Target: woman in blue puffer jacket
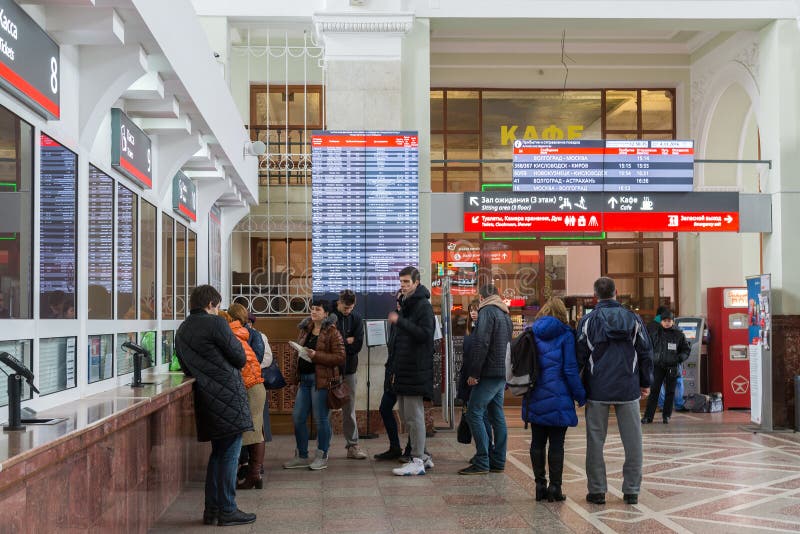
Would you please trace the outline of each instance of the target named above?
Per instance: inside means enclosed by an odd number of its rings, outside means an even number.
[[[523,420],[531,424],[532,438],[530,453],[536,485],[536,500],[561,501],[566,499],[561,490],[564,456],[564,444],[567,427],[573,427],[578,424],[574,401],[583,406],[586,400],[586,394],[579,376],[575,348],[575,332],[567,323],[568,319],[564,302],[558,298],[551,298],[539,311],[531,328],[535,338],[539,368],[535,388],[527,393],[523,402]],[[549,447],[547,454],[550,483],[548,488],[545,469],[545,455],[548,439]]]

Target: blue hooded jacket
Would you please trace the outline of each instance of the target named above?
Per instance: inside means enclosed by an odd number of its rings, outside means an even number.
[[[576,426],[578,421],[574,404],[576,400],[582,407],[586,400],[586,394],[579,376],[575,348],[575,333],[571,328],[552,316],[544,316],[537,320],[531,328],[535,338],[539,361],[539,372],[535,388],[525,396],[523,410],[523,420],[536,425],[561,427]]]

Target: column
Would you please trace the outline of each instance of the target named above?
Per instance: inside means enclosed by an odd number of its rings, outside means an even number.
[[[796,20],[780,20],[772,23],[761,32],[759,47],[760,127],[762,158],[772,160],[772,169],[763,187],[772,197],[773,232],[764,236],[764,272],[772,275],[773,323],[772,368],[773,404],[773,422],[775,426],[789,427],[793,425],[794,413],[793,378],[800,368],[800,305],[800,278],[798,271],[800,252],[797,230],[800,226],[800,155],[796,145],[800,137],[800,101],[798,97],[800,74],[796,67],[800,62],[800,28]]]

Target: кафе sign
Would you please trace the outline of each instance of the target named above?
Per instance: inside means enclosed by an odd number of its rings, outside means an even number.
[[[39,114],[48,119],[60,119],[60,48],[33,19],[12,0],[0,0],[0,86],[12,93]]]

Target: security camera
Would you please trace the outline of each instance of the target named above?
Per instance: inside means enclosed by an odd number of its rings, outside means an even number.
[[[259,156],[265,154],[267,148],[265,144],[261,141],[247,141],[244,146],[244,156]]]

